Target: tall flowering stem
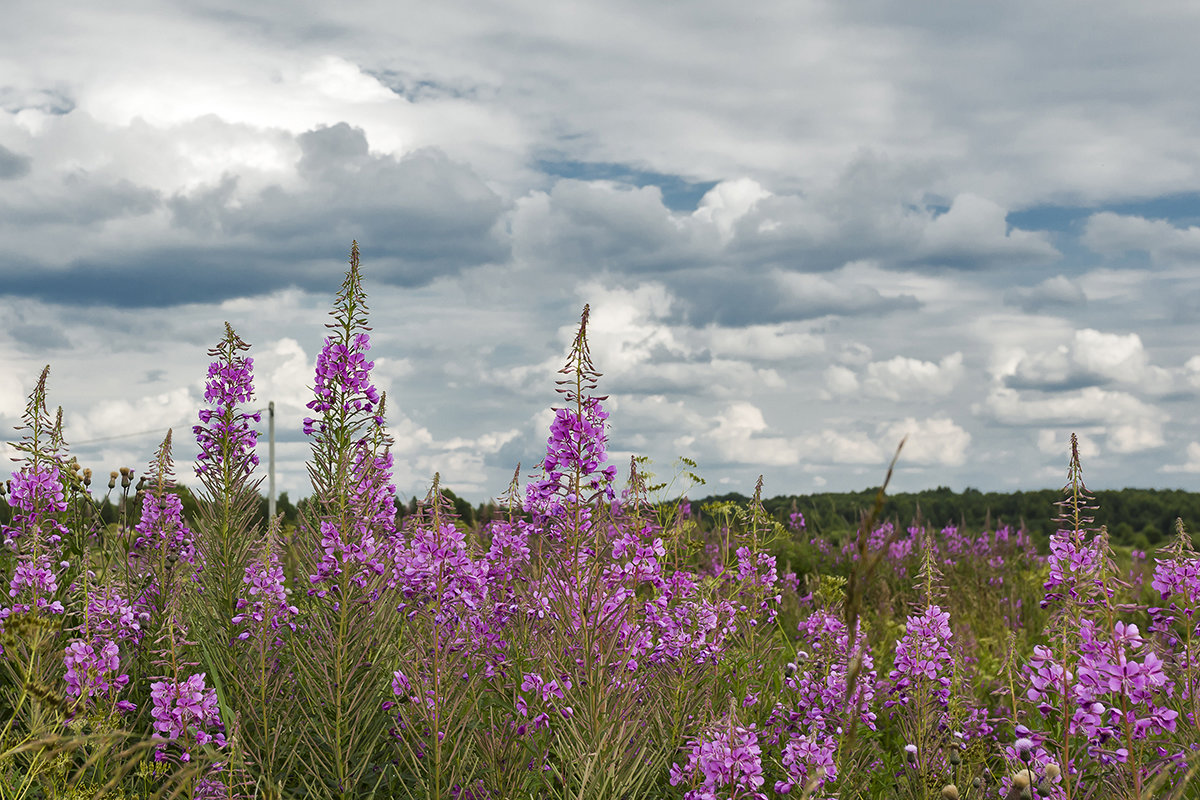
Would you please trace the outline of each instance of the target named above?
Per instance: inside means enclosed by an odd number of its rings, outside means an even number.
[[[199,410],[199,423],[192,428],[199,448],[195,471],[202,487],[198,495],[200,514],[196,524],[196,546],[201,564],[199,602],[191,608],[193,623],[204,626],[206,640],[227,643],[234,637],[236,601],[250,553],[260,537],[253,520],[258,504],[258,488],[263,478],[253,478],[259,459],[255,451],[257,433],[250,423],[261,421],[261,413],[242,410],[242,406],[254,400],[253,359],[243,355],[250,348],[226,322],[224,338],[207,353],[213,358],[208,370],[204,398],[209,407]],[[211,658],[204,663],[209,672],[221,671],[225,659]]]
[[[396,613],[395,591],[387,565],[395,534],[394,489],[391,485],[391,440],[384,427],[384,398],[372,382],[366,298],[362,283],[357,241],[350,252],[350,265],[326,327],[330,332],[317,359],[313,400],[307,404],[315,416],[304,419],[304,431],[312,437],[312,460],[309,467],[314,499],[301,516],[299,533],[300,565],[310,584],[299,610],[305,636],[290,637],[299,710],[304,714],[295,756],[315,777],[312,789],[343,800],[361,795],[376,756],[386,742],[390,718],[382,708],[403,616]]]
[[[15,449],[26,454],[21,468],[12,476],[8,503],[13,510],[11,523],[0,527],[3,548],[14,555],[15,566],[5,591],[7,605],[0,605],[0,632],[5,620],[15,613],[63,614],[63,604],[56,597],[59,591],[60,557],[68,530],[63,524],[62,517],[67,508],[65,485],[67,477],[62,455],[61,413],[58,422],[51,421],[46,406],[46,382],[50,370],[46,366],[29,397],[23,417],[24,431],[21,441],[11,444]]]
[[[172,430],[168,431],[150,465],[150,479],[142,496],[141,516],[133,532],[135,536],[129,557],[132,573],[138,579],[147,582],[141,600],[161,616],[167,613],[166,598],[174,588],[176,575],[183,569],[178,562],[194,568],[196,562],[196,552],[192,533],[184,518],[181,497],[173,491]],[[175,624],[182,619],[168,619],[166,624]]]
[[[142,498],[142,509],[130,558],[134,565],[134,574],[149,582],[142,601],[151,609],[150,626],[155,631],[153,664],[165,670],[154,678],[150,686],[154,738],[160,742],[154,760],[190,762],[204,745],[212,743],[219,748],[225,746],[224,727],[218,711],[216,691],[206,686],[206,673],[190,671],[198,664],[188,656],[196,650],[197,642],[188,638],[189,629],[183,610],[183,595],[194,583],[196,558],[192,534],[184,519],[181,500],[173,490],[172,431],[168,431],[149,467],[149,480]]]
[[[0,602],[0,700],[8,713],[0,713],[0,754],[25,735],[39,735],[58,714],[50,694],[33,694],[32,687],[52,687],[62,675],[62,637],[58,630],[66,610],[61,600],[66,599],[64,548],[67,474],[62,455],[65,448],[61,428],[61,409],[56,421],[51,419],[46,407],[46,383],[50,369],[46,366],[28,400],[23,417],[22,438],[11,446],[26,456],[10,480],[8,502],[12,510],[11,522],[0,527],[0,586],[4,587]],[[35,753],[31,761],[23,756],[14,766],[35,773],[42,768]]]
[[[207,371],[204,399],[207,407],[199,410],[199,424],[192,428],[198,448],[195,471],[201,487],[197,494],[199,509],[195,537],[198,566],[196,591],[188,593],[184,616],[199,645],[199,664],[214,685],[219,714],[230,727],[239,718],[245,719],[252,735],[247,741],[256,759],[273,778],[272,764],[258,748],[266,734],[255,725],[267,711],[256,708],[250,696],[239,690],[248,673],[253,674],[245,648],[230,650],[238,631],[239,597],[252,552],[263,536],[255,521],[262,478],[254,475],[259,459],[255,451],[258,435],[252,424],[261,421],[261,413],[244,409],[254,400],[253,359],[245,355],[249,347],[226,321],[224,337],[207,353],[212,360]]]
[[[1160,596],[1160,602],[1149,609],[1152,620],[1152,629],[1162,637],[1182,679],[1182,686],[1178,687],[1183,711],[1183,724],[1188,725],[1200,735],[1200,669],[1196,666],[1200,658],[1200,557],[1193,548],[1191,536],[1186,530],[1181,519],[1176,520],[1176,536],[1171,545],[1161,551],[1156,561],[1151,587]]]

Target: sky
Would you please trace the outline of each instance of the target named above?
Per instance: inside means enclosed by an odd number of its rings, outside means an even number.
[[[590,344],[609,412],[610,457],[623,472],[632,454],[649,456],[658,478],[694,496],[750,490],[761,473],[767,496],[876,487],[900,440],[908,437],[891,487],[1005,490],[1062,487],[1071,432],[1079,433],[1085,478],[1091,487],[1197,488],[1200,467],[1200,108],[1188,86],[1200,69],[1200,5],[1165,0],[978,3],[795,0],[658,2],[319,2],[295,0],[91,3],[8,0],[0,11],[0,426],[13,431],[42,368],[49,363],[48,404],[62,407],[70,451],[101,475],[122,465],[144,470],[167,429],[173,427],[177,477],[194,485],[195,425],[209,358],[228,321],[253,348],[258,408],[277,403],[277,484],[293,498],[308,494],[302,422],[329,311],[355,238],[361,249],[377,384],[387,392],[399,498],[424,495],[433,477],[475,503],[502,495],[518,463],[528,476],[543,456],[557,377],[586,302],[591,307]],[[695,459],[707,486],[676,480],[679,456]]]

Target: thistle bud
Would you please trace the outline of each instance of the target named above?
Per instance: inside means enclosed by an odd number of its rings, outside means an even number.
[[[115,471],[111,471],[109,480],[108,487],[111,490],[115,488],[116,482],[119,474]]]
[[[139,479],[135,489],[137,492],[141,492],[145,486],[147,479],[145,475],[142,475]]]
[[[960,752],[956,747],[950,751],[948,758],[949,762],[952,766],[958,766],[962,760]]]
[[[132,482],[132,471],[128,468],[123,467],[121,470],[121,485],[123,489],[128,489]]]

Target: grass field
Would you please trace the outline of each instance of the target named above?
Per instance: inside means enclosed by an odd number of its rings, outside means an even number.
[[[601,376],[588,350],[586,306],[564,366],[544,460],[523,486],[517,469],[499,516],[470,527],[457,519],[436,478],[423,505],[398,526],[385,398],[372,383],[365,297],[356,244],[315,374],[310,419],[312,493],[295,528],[255,524],[259,484],[250,349],[229,325],[213,350],[204,407],[188,440],[168,434],[144,469],[96,476],[69,457],[60,415],[50,414],[48,369],[30,393],[19,447],[24,459],[4,490],[13,517],[4,527],[0,571],[9,590],[0,609],[0,800],[97,797],[126,798],[671,798],[1200,798],[1200,562],[1181,523],[1171,542],[1150,553],[1110,547],[1106,529],[1096,528],[1077,448],[1063,455],[1065,485],[1048,544],[1012,528],[969,530],[880,518],[888,475],[856,532],[834,542],[808,532],[802,516],[766,514],[759,490],[747,504],[717,503],[693,511],[677,484],[694,484],[694,464],[684,461],[676,484],[655,486],[645,463],[609,464]],[[185,515],[174,487],[173,452],[198,447],[199,514]],[[104,495],[121,498],[121,521],[105,525],[97,511]]]

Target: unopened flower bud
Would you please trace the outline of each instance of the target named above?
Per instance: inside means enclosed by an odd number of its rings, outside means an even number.
[[[960,751],[956,748],[950,750],[948,759],[950,764],[953,766],[957,766],[962,762]]]
[[[177,562],[179,557],[177,553],[172,552],[167,555],[166,559],[168,563],[173,564]]]

